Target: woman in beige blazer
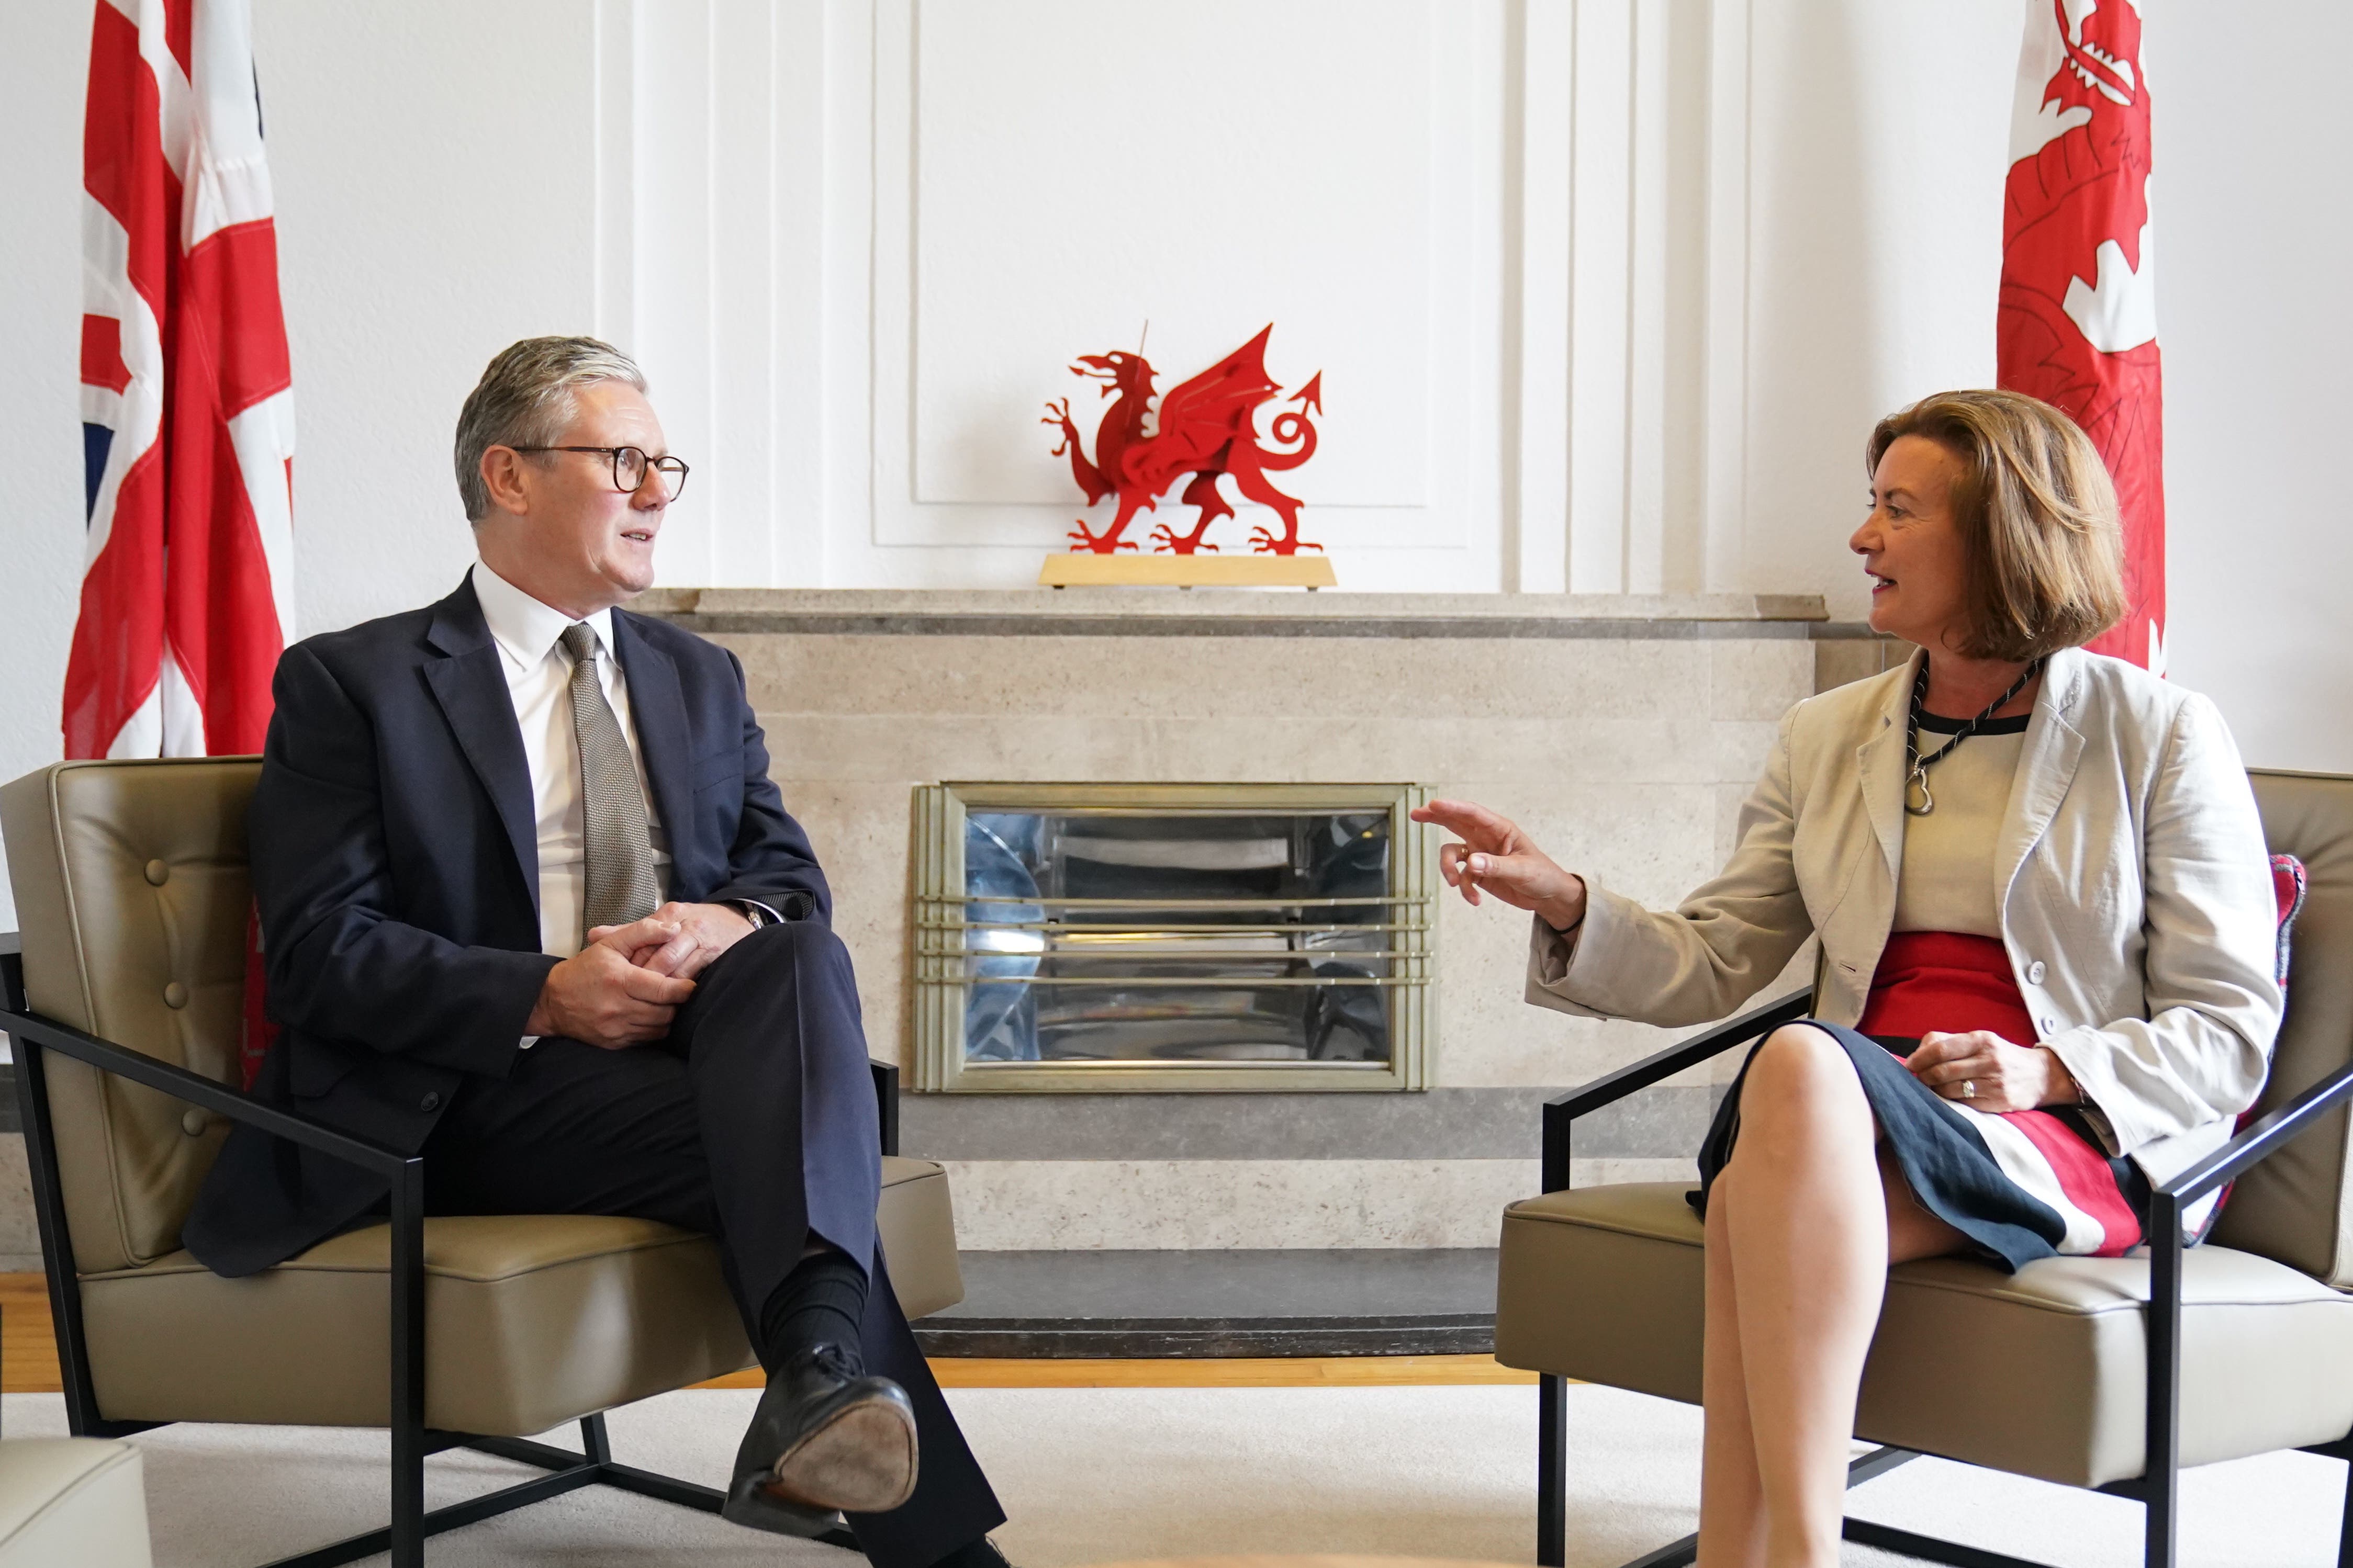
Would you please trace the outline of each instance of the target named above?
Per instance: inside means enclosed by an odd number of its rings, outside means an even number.
[[[2281,1009],[2269,862],[2251,792],[2231,737],[2210,701],[2082,647],[2122,612],[2115,492],[2094,448],[2063,414],[2016,393],[1963,392],[1930,398],[1880,423],[1869,445],[1873,510],[1851,541],[1873,581],[1872,626],[1920,646],[1902,668],[1802,701],[1785,717],[1724,871],[1671,911],[1653,911],[1556,865],[1511,822],[1470,803],[1435,802],[1418,816],[1461,836],[1441,847],[1441,874],[1474,905],[1487,894],[1535,914],[1527,999],[1573,1014],[1691,1026],[1732,1014],[1818,936],[1816,1017],[1773,1032],[1752,1054],[1700,1152],[1707,1258],[1701,1568],[1835,1564],[1857,1388],[1891,1262],[1966,1252],[2013,1268],[2052,1253],[2117,1253],[2137,1243],[2147,1173],[2165,1174],[2221,1142],[2261,1088]]]

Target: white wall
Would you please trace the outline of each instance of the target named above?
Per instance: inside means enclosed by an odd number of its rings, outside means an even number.
[[[1169,8],[1000,0],[986,30],[941,0],[415,0],[395,8],[254,0],[301,423],[295,476],[300,622],[314,632],[438,596],[469,557],[446,455],[455,407],[491,352],[529,332],[594,329],[639,352],[696,483],[664,546],[670,583],[969,586],[1023,583],[1078,510],[1035,419],[1076,353],[1127,344],[1146,315],[1165,387],[1273,319],[1271,368],[1287,388],[1324,369],[1329,445],[1293,482],[1352,587],[1817,591],[1851,617],[1863,599],[1844,541],[1860,500],[1859,445],[1873,417],[1919,394],[1990,379],[2000,194],[2018,7],[1832,0],[1289,0],[1264,28],[1237,29],[1252,0]],[[2176,677],[2218,696],[2254,762],[2353,769],[2353,654],[2327,631],[2352,547],[2330,516],[2335,378],[2353,314],[2324,279],[2348,218],[2308,181],[2339,135],[2325,66],[2353,43],[2353,15],[2324,0],[2283,0],[2254,30],[2231,7],[2144,0],[2154,42]],[[81,541],[75,380],[80,114],[88,7],[60,0],[13,11],[1,70],[0,420],[17,461],[4,521],[10,613],[0,620],[0,777],[50,759]]]
[[[2220,700],[2251,763],[2330,771],[2353,771],[2353,644],[2345,634],[2353,567],[2353,531],[2340,509],[2349,408],[2342,367],[2353,361],[2353,303],[2340,275],[2353,236],[2341,171],[2346,133],[2338,64],[2353,53],[2353,8],[2316,0],[2268,9],[2260,26],[2243,11],[2186,0],[2144,0],[2156,54],[2156,221],[2162,248],[2158,303],[2165,363],[2171,675]]]

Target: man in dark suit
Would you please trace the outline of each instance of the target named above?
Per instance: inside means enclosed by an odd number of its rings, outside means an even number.
[[[428,1213],[616,1213],[713,1234],[769,1382],[739,1456],[725,1515],[754,1527],[813,1535],[840,1509],[878,1568],[1002,1568],[985,1533],[1003,1518],[898,1310],[875,1241],[877,1118],[849,958],[828,928],[829,891],[805,834],[784,809],[734,656],[665,624],[616,608],[652,584],[655,539],[687,470],[669,451],[635,365],[594,339],[528,339],[494,358],[459,416],[456,467],[480,561],[439,604],[302,641],[284,654],[250,826],[251,871],[265,941],[270,1015],[284,1026],[255,1090],[331,1124],[423,1155]],[[197,1258],[232,1277],[271,1267],[382,1208],[387,1184],[350,1167],[239,1127],[210,1174],[184,1233]]]

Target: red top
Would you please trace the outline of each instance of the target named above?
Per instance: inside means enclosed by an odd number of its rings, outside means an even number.
[[[1857,1031],[1865,1035],[1918,1038],[1929,1032],[1989,1031],[2014,1044],[2030,1047],[2038,1043],[2037,1033],[2019,991],[2004,945],[1995,938],[1939,931],[1917,931],[1892,934],[1878,964]]]

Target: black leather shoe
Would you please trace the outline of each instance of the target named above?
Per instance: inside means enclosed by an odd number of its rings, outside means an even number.
[[[811,1538],[835,1526],[834,1511],[878,1513],[900,1507],[913,1493],[918,1471],[917,1440],[913,1408],[902,1388],[886,1378],[859,1375],[838,1347],[825,1343],[797,1353],[772,1375],[740,1447],[723,1517],[741,1525]]]

